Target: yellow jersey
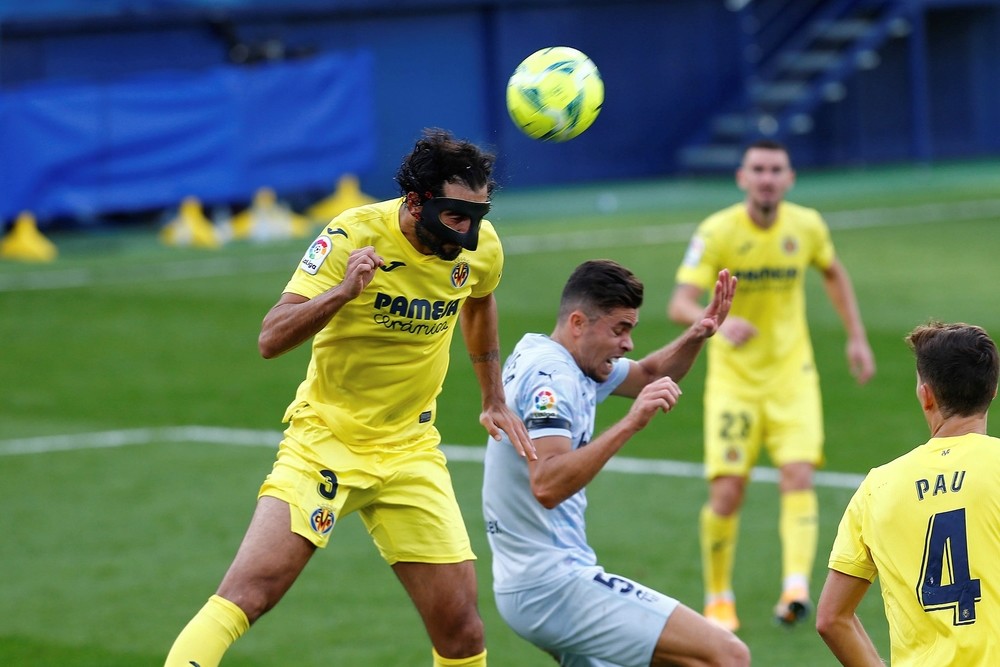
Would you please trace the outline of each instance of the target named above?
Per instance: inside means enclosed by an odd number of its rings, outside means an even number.
[[[310,246],[284,291],[312,299],[342,282],[350,252],[370,244],[385,262],[362,293],[344,306],[313,339],[312,354],[306,375],[284,417],[286,422],[302,404],[309,404],[340,440],[354,444],[380,446],[401,444],[415,439],[433,427],[436,404],[448,368],[450,345],[465,298],[489,295],[499,284],[503,262],[502,246],[492,224],[482,220],[478,248],[473,252],[465,250],[453,262],[419,253],[400,230],[399,213],[403,198],[353,208],[333,219]]]
[[[978,434],[936,438],[893,461],[871,470],[853,497],[841,521],[828,564],[831,570],[872,581],[879,576],[890,631],[892,667],[1000,665],[1000,458],[1000,439]]]
[[[758,329],[757,336],[737,348],[721,335],[709,339],[707,382],[758,394],[769,387],[786,386],[804,373],[815,373],[812,348],[807,325],[805,307],[806,268],[812,266],[824,271],[834,261],[835,253],[827,226],[817,211],[787,202],[781,202],[775,222],[765,230],[753,223],[743,203],[726,208],[705,219],[692,237],[676,277],[676,282],[711,290],[721,269],[728,268],[739,280],[730,315],[746,319]]]

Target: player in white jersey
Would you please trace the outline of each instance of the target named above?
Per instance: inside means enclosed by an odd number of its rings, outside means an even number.
[[[828,577],[818,603],[816,628],[843,666],[880,667],[883,663],[855,611],[876,576],[880,579],[891,644],[892,667],[962,667],[1000,665],[1000,439],[987,435],[987,413],[997,393],[1000,361],[996,345],[982,328],[970,325],[933,323],[916,328],[906,339],[915,353],[917,370],[916,394],[931,433],[930,440],[891,462],[870,471],[845,511],[830,556]]]
[[[736,282],[724,269],[719,275],[712,300],[701,317],[677,340],[635,362],[623,357],[633,349],[632,337],[644,288],[631,272],[614,262],[599,259],[577,266],[563,290],[556,327],[551,335],[525,334],[505,363],[503,379],[508,406],[523,420],[537,452],[537,460],[525,460],[504,440],[488,443],[485,465],[483,505],[489,543],[493,553],[494,594],[500,614],[518,634],[557,658],[563,667],[674,665],[749,665],[749,650],[738,638],[672,598],[625,577],[604,572],[586,538],[586,486],[631,437],[646,426],[657,412],[669,412],[682,393],[676,383],[690,368],[706,339],[715,333],[730,309]],[[596,405],[612,394],[636,398],[627,415],[596,437],[594,431]]]

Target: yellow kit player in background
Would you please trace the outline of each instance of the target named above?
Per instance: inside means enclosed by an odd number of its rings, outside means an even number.
[[[486,215],[493,186],[494,156],[441,130],[428,130],[404,159],[396,177],[403,197],[352,209],[333,219],[309,248],[275,306],[266,314],[258,341],[264,358],[276,357],[313,337],[312,354],[306,375],[283,419],[289,423],[272,470],[260,489],[257,506],[241,546],[215,594],[180,633],[166,660],[167,667],[216,667],[231,644],[285,595],[318,547],[325,547],[336,523],[355,510],[416,606],[431,640],[434,666],[486,666],[483,624],[477,611],[477,589],[472,552],[435,429],[436,403],[449,363],[450,341],[459,323],[482,392],[481,422],[494,439],[505,433],[519,454],[534,458],[534,451],[522,421],[506,406],[500,373],[496,306],[493,293],[502,274],[503,256],[500,242]]]
[[[709,343],[704,408],[705,471],[709,481],[709,499],[699,515],[707,617],[730,630],[739,629],[732,583],[739,519],[749,473],[764,446],[780,473],[780,508],[779,531],[782,548],[782,592],[774,613],[777,620],[790,626],[805,617],[811,608],[809,586],[818,536],[818,508],[813,483],[814,468],[823,462],[823,430],[820,388],[806,319],[805,296],[806,270],[813,267],[820,271],[827,292],[846,329],[848,365],[859,383],[866,383],[874,373],[874,361],[848,273],[836,257],[827,226],[816,211],[783,200],[796,179],[787,151],[779,142],[758,141],[747,148],[735,176],[745,195],[744,201],[711,215],[697,228],[677,273],[675,289],[667,309],[671,319],[688,326],[700,316],[702,295],[711,288],[720,269],[728,268],[741,284],[729,317]]]
[[[895,460],[870,471],[845,511],[830,556],[828,577],[817,606],[817,629],[843,666],[880,667],[883,663],[855,611],[874,579],[879,576],[891,643],[892,667],[963,667],[1000,665],[1000,439],[987,436],[987,412],[997,392],[1000,369],[997,346],[980,326],[933,323],[915,328],[905,339],[916,356],[917,378],[916,395],[931,433],[931,439]]]

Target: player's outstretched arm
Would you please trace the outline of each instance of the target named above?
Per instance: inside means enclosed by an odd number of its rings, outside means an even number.
[[[637,396],[644,386],[660,377],[670,376],[678,381],[685,376],[690,369],[707,339],[716,333],[725,321],[731,308],[736,289],[737,279],[731,275],[727,269],[723,269],[718,275],[712,298],[707,307],[701,309],[699,317],[693,319],[687,330],[672,342],[631,365],[627,378],[613,393],[624,396]]]
[[[480,387],[483,408],[479,420],[493,439],[500,440],[502,432],[506,434],[517,452],[530,460],[536,458],[535,448],[523,422],[507,405],[502,383],[500,359],[497,309],[494,296],[490,294],[481,298],[467,298],[460,315],[462,334]]]
[[[312,299],[296,294],[287,292],[282,294],[279,300],[269,311],[263,320],[258,342],[259,351],[264,358],[273,358],[295,348],[320,331],[345,304],[359,295],[373,279],[375,270],[384,263],[372,246],[353,250],[349,256],[343,281],[325,292]]]
[[[724,269],[719,272],[715,286],[712,299],[702,314],[700,320],[696,320],[693,324],[691,335],[704,339],[712,336],[719,330],[729,314],[736,291],[737,283],[737,278],[731,275],[728,269]]]
[[[528,463],[532,491],[536,499],[547,509],[551,509],[582,489],[591,481],[604,466],[628,441],[633,435],[643,429],[658,412],[668,412],[677,402],[682,392],[671,378],[661,378],[644,387],[625,416],[607,429],[584,447],[573,448],[569,438],[562,436],[550,436],[537,439],[537,460]]]

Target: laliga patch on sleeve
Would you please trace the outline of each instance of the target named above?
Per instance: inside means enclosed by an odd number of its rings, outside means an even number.
[[[555,391],[548,387],[541,387],[535,394],[533,400],[533,414],[540,415],[549,415],[556,414],[556,408],[558,401]]]
[[[332,250],[332,240],[327,235],[320,235],[312,244],[305,253],[300,263],[300,268],[308,274],[315,275],[325,260]]]
[[[705,250],[705,245],[703,240],[698,236],[693,236],[689,244],[683,259],[683,264],[688,267],[697,267],[702,257]]]

